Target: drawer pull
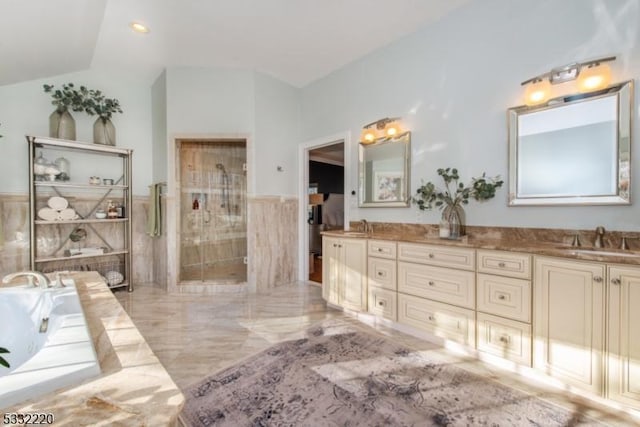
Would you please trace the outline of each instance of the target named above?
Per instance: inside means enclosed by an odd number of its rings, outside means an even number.
[[[337,244],[333,243],[335,244],[331,245],[335,248],[336,246],[337,248]]]
[[[436,284],[432,281],[429,281],[428,284],[429,286],[433,286]]]
[[[384,275],[382,271],[379,271],[377,272],[378,276],[383,276]]]
[[[510,340],[509,336],[505,335],[504,335],[499,338],[500,343],[501,342],[507,344],[511,341]]]
[[[379,303],[377,303],[381,306],[384,306],[385,305],[383,301],[379,301]]]
[[[601,283],[603,280],[604,279],[600,276],[595,276],[593,279],[593,281],[597,283]]]
[[[379,247],[378,249],[377,247],[377,251],[379,252],[383,252],[383,249]]]
[[[503,262],[499,262],[498,265],[498,267],[503,268],[507,265]]]
[[[498,298],[500,300],[505,300],[506,296],[505,298],[505,295],[499,295]]]
[[[619,278],[615,278],[611,280],[611,283],[615,285],[620,285],[621,283],[621,279]]]
[[[436,256],[432,253],[430,253],[429,252],[428,257],[432,259],[433,258]]]
[[[435,317],[433,315],[429,315],[428,318],[429,321],[435,321]]]

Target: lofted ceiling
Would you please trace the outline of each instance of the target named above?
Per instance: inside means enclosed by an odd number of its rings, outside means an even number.
[[[295,86],[301,87],[440,18],[469,0],[131,0],[0,0],[0,86],[87,69],[119,70],[152,79],[165,67],[176,66],[228,67],[258,70]],[[147,35],[135,34],[127,25],[133,21],[139,21],[151,28]]]

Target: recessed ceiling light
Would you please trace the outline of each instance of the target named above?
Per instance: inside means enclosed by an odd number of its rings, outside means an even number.
[[[129,25],[131,29],[135,32],[139,33],[144,34],[148,33],[150,31],[148,27],[143,24],[139,22],[131,22]]]

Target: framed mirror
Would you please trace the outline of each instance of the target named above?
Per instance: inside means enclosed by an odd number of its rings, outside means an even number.
[[[536,205],[606,205],[629,204],[631,128],[633,81],[627,81],[596,92],[559,97],[551,100],[543,106],[527,107],[515,107],[508,110],[509,138],[509,206]]]
[[[410,132],[406,132],[394,138],[379,139],[371,143],[360,143],[359,152],[359,207],[408,207],[410,202],[409,191],[410,185],[409,181],[410,173]]]

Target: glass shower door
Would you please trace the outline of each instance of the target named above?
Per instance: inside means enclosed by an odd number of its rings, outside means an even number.
[[[247,275],[246,257],[247,253],[246,228],[246,146],[244,140],[238,141],[184,141],[180,142],[181,232],[180,240],[181,248],[181,268],[180,281],[191,282],[195,281],[221,284],[246,283]]]

